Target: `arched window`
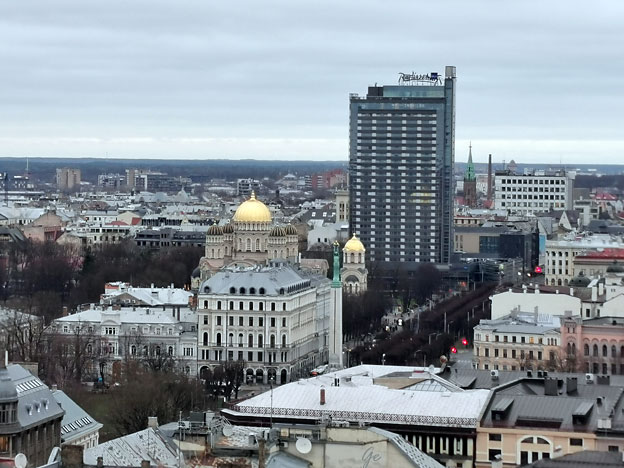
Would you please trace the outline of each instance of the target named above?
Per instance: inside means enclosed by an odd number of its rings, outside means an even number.
[[[208,308],[208,302],[209,301],[205,300],[203,302],[203,308],[206,309]]]
[[[576,347],[575,343],[572,343],[572,355],[575,356],[576,354]]]
[[[217,304],[217,310],[221,310],[221,301],[218,301]]]
[[[248,336],[248,347],[251,348],[253,347],[253,336],[254,335],[250,334]]]
[[[624,346],[621,346],[620,351],[620,357],[623,358],[624,358]]]
[[[211,250],[211,258],[214,258],[214,254],[215,252],[213,247]]]
[[[239,333],[238,338],[238,346],[241,347],[243,346],[244,342],[244,335],[241,333]]]
[[[611,354],[613,358],[617,357],[617,352],[616,347],[617,346],[613,345],[611,347]]]
[[[250,301],[249,304],[249,310],[254,310],[254,303]]]
[[[606,363],[603,363],[602,366],[602,374],[608,374],[608,367]]]
[[[136,355],[136,347],[137,346],[133,345],[131,347],[131,355]]]
[[[286,347],[286,336],[284,333],[282,336],[282,347]]]
[[[263,346],[263,336],[264,335],[260,334],[258,336],[258,347],[262,348]]]
[[[168,348],[168,354],[169,356],[173,356],[173,348],[174,347],[170,346]]]
[[[354,263],[354,253],[350,253],[349,263],[350,261],[350,263]]]
[[[286,311],[286,306],[287,308],[285,301],[283,304],[283,311]]]
[[[229,310],[234,310],[234,303],[235,302],[231,301],[229,303]]]
[[[259,304],[259,310],[262,311],[263,311],[263,304],[261,301]]]
[[[243,287],[242,286],[239,290],[239,292],[241,295],[246,293],[246,289]]]
[[[599,345],[595,344],[593,346],[593,356],[597,357],[599,355],[598,346]]]
[[[263,295],[265,294],[265,290],[262,286],[259,290],[259,294]]]
[[[270,338],[270,347],[273,348],[275,347],[275,335],[271,335]]]
[[[208,345],[208,334],[209,333],[205,332],[203,334],[203,345],[206,346]]]
[[[160,346],[156,346],[155,353],[158,357],[161,353],[161,349]]]
[[[221,346],[221,333],[217,333],[216,336],[216,344],[217,346]]]
[[[243,301],[240,301],[239,304],[239,310],[244,310],[244,305]]]
[[[260,251],[260,240],[257,238],[255,242],[255,249],[256,251]]]
[[[242,240],[240,237],[238,240],[238,250],[241,251],[242,251]]]
[[[256,291],[254,287],[251,287],[249,291],[249,293],[253,295],[254,294],[256,294]]]
[[[148,348],[149,347],[145,346],[143,348],[143,355],[146,356],[147,356],[148,352]]]
[[[233,333],[229,333],[228,338],[228,342],[229,346],[233,346],[233,341],[234,335]]]
[[[584,346],[584,354],[585,356],[589,356],[590,355],[589,346],[590,345],[586,344]]]
[[[608,355],[608,350],[607,345],[603,345],[602,348],[602,355],[603,357],[607,357]]]
[[[247,251],[251,251],[251,241],[248,237],[246,240],[246,249]]]
[[[92,353],[92,346],[93,345],[89,344],[87,346],[87,353],[90,354]]]
[[[236,292],[236,289],[233,287],[230,287],[229,291],[232,295],[233,294]]]

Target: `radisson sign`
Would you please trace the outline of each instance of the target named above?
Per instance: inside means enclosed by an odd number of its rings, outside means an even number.
[[[398,81],[400,85],[402,83],[415,82],[437,83],[441,83],[441,77],[437,72],[433,72],[429,74],[415,74],[413,71],[411,74],[407,73],[399,73],[399,77]]]

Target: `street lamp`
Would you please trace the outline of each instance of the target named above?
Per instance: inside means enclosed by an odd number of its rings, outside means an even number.
[[[385,365],[385,359],[386,355],[384,352],[382,355],[382,365]]]

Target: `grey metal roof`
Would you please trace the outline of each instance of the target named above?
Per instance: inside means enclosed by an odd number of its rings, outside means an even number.
[[[68,396],[61,390],[52,391],[54,398],[65,411],[61,424],[61,440],[63,444],[70,444],[84,435],[93,432],[98,431],[103,425],[96,421]]]
[[[231,267],[225,268],[215,274],[200,285],[200,293],[209,294],[233,294],[239,296],[250,296],[250,288],[255,288],[255,295],[260,295],[261,287],[264,292],[261,296],[275,296],[286,295],[306,289],[313,286],[312,276],[285,264],[280,264],[279,266]],[[317,276],[315,281],[319,282],[325,279]],[[241,293],[241,288],[244,288],[244,293]]]
[[[10,364],[7,368],[8,375],[15,386],[18,394],[17,423],[0,427],[0,433],[13,433],[27,429],[31,427],[36,426],[48,421],[62,418],[64,412],[54,398],[51,391],[44,383],[21,366],[16,364]]]

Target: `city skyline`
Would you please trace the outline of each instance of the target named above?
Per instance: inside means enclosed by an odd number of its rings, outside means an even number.
[[[391,8],[379,2],[297,5],[281,2],[235,4],[188,2],[172,6],[164,2],[107,3],[100,5],[63,1],[54,3],[4,4],[0,6],[0,98],[4,102],[0,123],[0,156],[189,159],[263,159],[348,160],[348,95],[353,92],[364,93],[369,85],[395,85],[400,73],[443,72],[444,64],[454,64],[458,71],[456,161],[465,162],[472,139],[474,162],[483,163],[491,152],[495,160],[573,164],[587,162],[618,163],[624,144],[617,132],[624,122],[617,111],[624,97],[616,91],[622,65],[617,38],[623,36],[618,21],[624,8],[614,0],[566,8],[566,2],[501,4],[486,1],[431,3],[396,2]]]

